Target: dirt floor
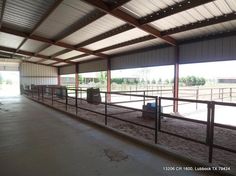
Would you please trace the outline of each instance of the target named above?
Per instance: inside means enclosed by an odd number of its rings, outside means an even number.
[[[170,135],[158,131],[157,143],[162,146],[178,154],[180,154],[193,160],[208,163],[208,154],[209,146],[193,142]],[[206,125],[172,119],[161,119],[161,129],[169,132],[187,137],[205,142],[206,140]],[[108,126],[129,134],[146,141],[150,143],[154,143],[155,133],[154,135],[154,130],[142,127],[126,122],[108,117]],[[151,127],[151,128],[155,128],[155,120],[151,118],[142,118],[142,112],[129,110],[127,109],[110,106],[108,106],[108,114],[109,114],[118,118],[126,120]],[[229,130],[215,127],[214,136],[214,144],[232,149],[236,149],[236,130]],[[236,154],[222,150],[218,149],[213,149],[213,165],[231,167],[231,170],[236,170]],[[105,123],[105,119],[104,115],[97,114],[95,113],[80,109],[78,109],[78,116],[104,125]],[[100,113],[105,113],[105,107],[103,104],[97,105],[88,104],[86,101],[80,101],[79,99],[78,104],[79,107],[99,112]],[[59,102],[65,103],[65,100],[56,99],[58,102],[54,102],[53,106],[66,111],[66,105]],[[75,107],[67,106],[67,111],[75,115]],[[53,102],[49,99],[44,99],[44,103],[51,105]],[[67,102],[74,106],[75,102],[72,98]]]

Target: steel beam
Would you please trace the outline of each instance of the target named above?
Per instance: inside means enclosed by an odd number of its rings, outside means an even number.
[[[18,36],[23,37],[37,41],[43,42],[49,44],[58,46],[66,48],[72,50],[74,50],[87,53],[88,54],[93,55],[104,58],[108,58],[106,57],[108,56],[102,53],[93,53],[95,52],[88,49],[82,48],[77,49],[72,45],[66,43],[60,42],[56,42],[52,40],[39,36],[34,35],[30,35],[26,33],[21,32],[19,31],[4,27],[3,26],[0,30],[0,32],[2,32]]]
[[[103,11],[108,14],[112,15],[142,30],[154,36],[162,39],[166,42],[174,46],[176,45],[176,43],[175,39],[172,38],[167,36],[163,37],[163,35],[162,37],[160,31],[151,26],[147,24],[141,25],[143,24],[140,24],[139,20],[135,18],[127,13],[122,11],[123,10],[117,9],[111,11],[108,5],[102,1],[96,0],[83,0],[86,2],[91,5],[92,5],[97,8]]]
[[[170,29],[170,30],[163,31],[162,34],[163,36],[170,35],[174,34],[191,30],[199,28],[204,27],[211,25],[213,25],[225,22],[233,20],[236,20],[236,13],[229,13],[231,14],[227,14],[220,16],[209,19],[208,19],[201,21],[200,21],[186,25]]]
[[[179,48],[177,45],[175,48],[175,57],[174,72],[174,86],[173,97],[177,99],[179,98]],[[176,112],[178,112],[178,101],[174,101],[173,107],[173,111]]]
[[[0,46],[0,50],[9,52],[16,53],[32,57],[36,54],[31,52],[20,50],[16,51],[16,49],[6,47],[2,46]],[[61,62],[65,62],[70,64],[75,62],[68,61],[65,61],[61,59],[57,58],[55,58],[53,59],[48,56],[43,55],[39,54],[38,55],[37,57],[48,60],[51,60]]]

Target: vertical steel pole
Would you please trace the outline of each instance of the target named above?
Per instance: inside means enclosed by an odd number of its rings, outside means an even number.
[[[212,163],[213,150],[214,138],[214,119],[215,109],[215,105],[212,101],[211,106],[211,117],[210,132],[210,137],[209,141],[210,139],[209,148],[209,163]]]
[[[161,99],[159,96],[159,102],[158,107],[159,105],[159,112],[158,110],[159,115],[158,120],[158,131],[161,131],[161,112],[162,114],[161,107]]]
[[[111,62],[109,57],[107,60],[107,92],[110,93],[111,91]],[[110,102],[111,102],[111,94],[108,94],[107,101]]]
[[[52,96],[51,94],[52,107],[53,105],[53,100],[54,92],[54,88],[52,86],[51,91]],[[50,89],[50,88],[49,87],[49,89]]]
[[[78,114],[78,89],[75,89],[75,95],[76,93],[75,98],[76,100],[75,101],[76,115]]]
[[[107,94],[109,93],[105,92],[105,125],[107,125]]]
[[[65,91],[66,89],[66,110],[67,112],[68,104],[68,92],[66,87]]]
[[[178,99],[179,95],[179,48],[177,45],[175,48],[175,58],[174,73],[174,98]],[[174,100],[173,109],[174,112],[178,112],[178,101]]]
[[[157,137],[158,123],[158,118],[157,120],[158,116],[158,111],[157,107],[158,99],[156,96],[155,101],[156,106],[155,111],[155,144],[157,144]]]

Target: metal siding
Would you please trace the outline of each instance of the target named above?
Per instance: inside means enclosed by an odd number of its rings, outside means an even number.
[[[121,69],[135,68],[146,67],[157,66],[166,65],[170,65],[174,64],[175,60],[175,56],[174,47],[166,47],[168,48],[154,49],[152,50],[135,53],[125,55],[117,56],[111,58],[111,68],[112,70]]]
[[[79,73],[94,72],[102,71],[106,71],[107,69],[107,60],[96,60],[98,61],[93,61],[85,63],[79,64]]]
[[[234,37],[226,37],[218,39],[215,39],[203,41],[187,44],[180,45],[180,64],[191,63],[207,62],[216,61],[235,60],[236,58],[235,43],[236,45],[236,36],[232,36]]]
[[[60,67],[60,75],[73,74],[77,73],[76,72],[76,65],[72,65],[68,66]]]
[[[53,85],[57,84],[57,68],[48,66],[38,65],[40,64],[25,63],[21,63],[20,72],[21,85],[29,85],[33,84],[38,85]]]
[[[19,71],[19,63],[11,62],[0,61],[0,71]]]

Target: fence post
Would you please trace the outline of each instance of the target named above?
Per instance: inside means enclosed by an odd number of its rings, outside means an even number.
[[[197,90],[196,88],[196,100],[198,100],[199,96],[199,86]],[[196,111],[198,108],[198,103],[196,101]]]
[[[224,88],[222,88],[222,92],[221,93],[222,96],[221,99],[223,103],[224,95]]]
[[[144,90],[143,92],[143,97],[144,95],[143,100],[143,105],[145,106],[146,101],[145,103],[145,95],[146,97],[145,93],[146,94]]]
[[[207,122],[206,137],[206,144],[209,144],[210,140],[210,132],[211,124],[210,126],[211,120],[211,103],[208,103],[207,106]]]
[[[159,105],[158,103],[159,109],[159,113],[158,111],[159,114],[159,116],[158,119],[159,117],[158,122],[158,129],[159,133],[161,130],[161,112],[162,114],[161,109],[161,97],[159,97]]]
[[[54,88],[52,86],[51,91],[52,96],[51,94],[52,105],[53,107],[53,100],[54,92]]]
[[[105,125],[107,125],[107,92],[105,92]]]
[[[158,97],[156,97],[155,100],[156,107],[155,110],[155,144],[157,144],[157,131],[158,129],[157,130],[158,126],[157,127],[158,123],[157,120],[158,116],[158,112],[157,107]]]
[[[211,114],[210,112],[211,116],[210,127],[209,142],[209,163],[212,163],[213,150],[214,136],[214,118],[215,110],[215,106],[214,102],[211,102]]]
[[[41,91],[42,95],[42,102],[44,102],[44,86],[42,86],[42,93]]]
[[[66,87],[65,91],[66,89],[66,112],[67,110],[68,106],[67,108],[68,104],[68,92]]]
[[[130,86],[130,101],[131,99],[131,84]]]
[[[76,115],[78,114],[78,89],[76,87],[75,92],[76,95],[75,96],[76,100],[75,101]]]
[[[40,100],[40,89],[39,88],[41,87],[37,86],[37,92],[38,100]]]

